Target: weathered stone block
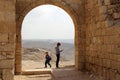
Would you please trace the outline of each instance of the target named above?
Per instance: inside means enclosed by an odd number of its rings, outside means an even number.
[[[6,57],[9,59],[14,59],[15,57],[15,52],[10,52],[8,53],[7,53]]]
[[[8,34],[6,33],[0,33],[0,42],[8,42]]]
[[[110,0],[104,0],[105,5],[110,5],[111,4]]]
[[[103,6],[99,8],[99,12],[100,14],[104,14],[107,13],[107,6]]]
[[[102,0],[98,0],[98,6],[102,6],[103,5],[103,1]]]
[[[101,21],[105,21],[107,17],[107,15],[105,14],[101,14],[103,15],[99,15],[99,20]],[[99,24],[99,26],[103,27],[105,26],[100,26],[104,24],[104,23],[101,24]]]
[[[0,51],[14,51],[15,49],[15,45],[11,43],[7,44],[9,43],[2,43],[0,46]]]
[[[9,41],[10,43],[14,43],[16,39],[16,34],[14,33],[9,33]]]
[[[4,68],[2,69],[7,68],[13,68],[14,66],[14,60],[0,60],[0,68]]]
[[[1,12],[0,16],[2,16],[0,19],[0,26],[3,28],[0,29],[0,33],[1,32],[5,33],[6,31],[6,33],[11,32],[15,31],[13,32],[15,32],[16,28],[15,30],[15,6],[13,5],[15,2],[15,0],[8,1],[8,0],[7,1],[5,0],[3,2],[2,0],[0,6],[0,10],[2,13]],[[9,7],[8,8],[8,6],[9,6]]]
[[[4,69],[3,72],[3,80],[14,80],[14,74],[12,70],[10,69]]]
[[[113,13],[113,18],[115,19],[119,19],[120,17],[120,13]]]
[[[111,66],[110,67],[111,63],[109,59],[103,59],[103,66],[107,68],[110,68]]]
[[[120,80],[120,74],[116,74],[116,80]]]
[[[116,80],[116,70],[110,70],[110,79],[112,80]]]
[[[114,22],[112,21],[105,21],[105,27],[109,27],[113,26]]]
[[[120,2],[120,0],[110,0],[112,5],[119,4]]]
[[[6,56],[0,54],[0,60],[5,59],[6,59]]]
[[[119,66],[119,63],[116,61],[111,61],[111,69],[117,70]]]

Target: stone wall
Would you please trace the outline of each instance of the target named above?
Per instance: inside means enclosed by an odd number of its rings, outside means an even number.
[[[86,22],[86,57],[86,69],[92,74],[98,75],[101,77],[98,79],[103,80],[119,80],[120,78],[120,0],[86,0],[85,4]]]
[[[0,80],[13,80],[14,78],[14,64],[15,48],[15,36],[16,32],[15,23],[15,0],[0,0]]]
[[[76,68],[81,70],[85,69],[91,73],[93,75],[99,75],[99,79],[102,80],[119,80],[120,78],[120,0],[0,0],[0,80],[13,80],[14,76],[14,71],[17,73],[21,73],[21,69],[22,65],[21,60],[22,55],[21,52],[21,34],[22,22],[27,13],[32,9],[36,7],[44,4],[48,4],[55,5],[65,10],[72,17],[75,27],[75,62]]]

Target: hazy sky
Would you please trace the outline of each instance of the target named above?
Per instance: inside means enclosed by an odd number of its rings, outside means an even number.
[[[28,13],[24,19],[22,26],[22,39],[74,39],[74,25],[72,20],[70,16],[62,9],[56,6],[50,5],[44,5],[37,7],[32,10]]]

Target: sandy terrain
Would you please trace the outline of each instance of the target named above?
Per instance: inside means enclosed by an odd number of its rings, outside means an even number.
[[[45,58],[44,59],[45,55],[45,52],[48,51],[50,55],[52,58],[51,62],[50,62],[52,66],[52,68],[55,68],[56,55],[53,53],[49,51],[44,49],[29,48],[24,48],[23,50],[22,65],[22,70],[31,69],[40,69],[44,68]],[[72,65],[74,65],[74,60],[67,60],[62,57],[60,57],[60,64],[59,62],[60,66],[60,67]],[[49,69],[49,66],[48,67]]]
[[[42,69],[44,70],[47,68],[44,68],[45,58],[44,59],[45,54],[43,54],[47,51],[49,52],[52,58],[51,62],[50,62],[52,66],[52,68],[50,68],[48,65],[47,69],[49,69],[53,70],[56,69],[55,64],[56,58],[55,54],[49,51],[44,49],[32,48],[24,48],[23,50],[22,65],[22,70],[23,72],[27,70],[38,70]],[[15,76],[15,80],[54,80],[52,75],[50,74],[38,74],[36,75],[17,75]],[[60,69],[64,68],[65,67],[71,66],[74,67],[74,60],[68,61],[70,60],[67,60],[62,57],[60,59],[60,64],[59,62],[60,66],[59,64]]]

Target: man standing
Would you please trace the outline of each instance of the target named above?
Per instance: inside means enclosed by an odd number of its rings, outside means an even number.
[[[60,44],[62,43],[58,42],[56,47],[55,48],[57,60],[56,58],[56,68],[59,68],[59,64],[60,56],[60,52],[64,51],[59,49],[59,47],[62,45]]]

